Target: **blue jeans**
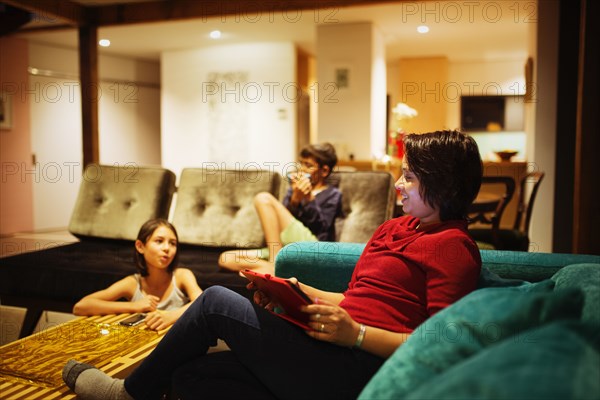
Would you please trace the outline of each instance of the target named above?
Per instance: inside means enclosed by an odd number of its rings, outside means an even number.
[[[125,387],[128,393],[137,399],[159,399],[169,388],[173,372],[189,363],[206,356],[208,348],[216,344],[218,339],[225,341],[238,362],[252,375],[276,398],[356,398],[364,386],[385,360],[365,352],[312,339],[300,328],[255,305],[246,298],[223,287],[214,286],[205,290],[171,328],[155,349],[125,381]]]

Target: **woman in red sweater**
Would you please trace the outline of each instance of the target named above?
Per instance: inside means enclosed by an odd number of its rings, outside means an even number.
[[[254,295],[254,304],[242,296],[222,287],[209,287],[173,326],[156,348],[126,380],[113,379],[91,366],[70,360],[63,370],[63,380],[83,399],[159,399],[169,388],[173,371],[192,368],[197,392],[208,398],[233,398],[240,395],[249,398],[356,398],[364,386],[383,363],[407,338],[416,327],[432,315],[475,289],[481,266],[479,251],[467,232],[466,212],[481,187],[482,164],[477,146],[472,138],[455,131],[439,131],[426,134],[406,136],[403,175],[396,185],[401,195],[405,216],[388,221],[380,226],[369,241],[356,266],[347,290],[343,293],[326,292],[297,282],[298,286],[315,302],[303,309],[310,315],[310,330],[304,330],[265,310],[273,306],[266,294],[258,291]],[[216,343],[217,339],[224,339],[231,351],[207,354],[208,348]]]

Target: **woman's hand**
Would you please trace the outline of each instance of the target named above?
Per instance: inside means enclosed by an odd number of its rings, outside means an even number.
[[[326,300],[318,299],[313,304],[303,307],[303,311],[310,314],[310,319],[309,326],[315,330],[311,331],[306,331],[308,335],[316,339],[333,343],[341,346],[352,347],[355,343],[360,329],[360,325],[352,319],[348,313],[342,308]]]
[[[145,321],[146,326],[151,329],[156,330],[161,330],[165,329],[171,325],[176,321],[178,316],[171,312],[167,311],[155,311],[147,314]]]
[[[132,303],[135,308],[137,312],[146,313],[155,311],[160,300],[157,296],[151,295],[146,295],[143,299],[133,302]]]
[[[257,286],[253,282],[249,282],[246,287],[247,289],[251,290],[255,290],[253,295],[253,299],[254,303],[267,310],[271,311],[278,305],[272,301],[267,294],[257,289]]]

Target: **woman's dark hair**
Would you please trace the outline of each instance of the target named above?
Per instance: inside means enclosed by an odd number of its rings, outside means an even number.
[[[160,226],[164,226],[171,230],[178,242],[178,235],[174,226],[168,221],[165,219],[159,218],[157,219],[152,219],[144,223],[140,229],[137,238],[139,240],[145,245],[151,237],[155,230]],[[134,262],[142,277],[148,276],[148,271],[145,259],[143,255],[136,250],[138,249],[134,247]],[[178,265],[179,253],[177,250],[172,261],[169,265],[167,270],[172,273],[176,265]]]
[[[325,165],[329,167],[329,173],[331,173],[337,162],[337,156],[336,151],[333,145],[329,143],[324,143],[320,144],[310,144],[304,147],[300,152],[300,157],[305,158],[311,157],[315,159],[321,168]]]
[[[482,176],[482,162],[477,144],[473,138],[457,131],[444,130],[423,134],[410,134],[404,137],[405,158],[409,168],[418,178],[420,182],[420,195],[429,206],[438,206],[440,210],[440,219],[443,221],[455,219],[465,219],[467,215],[467,210],[479,192]]]

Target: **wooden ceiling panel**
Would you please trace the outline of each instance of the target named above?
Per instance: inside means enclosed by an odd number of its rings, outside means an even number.
[[[42,1],[36,0],[2,0],[2,2],[23,10],[49,18],[49,17],[58,18],[69,24],[80,26],[88,24],[87,12],[87,8],[78,3],[68,0],[46,0]]]
[[[70,24],[79,26],[86,25],[94,25],[98,27],[179,20],[197,18],[207,18],[216,16],[280,12],[284,11],[331,8],[337,8],[386,3],[398,3],[398,0],[305,0],[265,1],[229,0],[225,1],[215,0],[196,0],[122,1],[106,4],[96,2],[61,0],[2,0],[8,4],[33,13],[60,18]]]

